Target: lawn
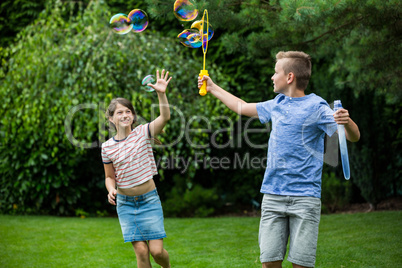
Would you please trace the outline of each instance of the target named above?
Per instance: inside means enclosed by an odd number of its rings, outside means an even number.
[[[0,267],[136,267],[135,256],[130,243],[123,243],[118,218],[70,218],[35,216],[10,216],[0,215]],[[165,228],[168,236],[164,241],[171,258],[172,267],[198,267],[202,268],[217,267],[260,267],[258,241],[259,218],[235,217],[184,219],[165,218]],[[384,212],[326,215],[321,218],[316,267],[399,267],[402,260],[402,211],[388,211]],[[291,267],[291,263],[284,261],[284,267]],[[154,267],[158,267],[154,262]]]

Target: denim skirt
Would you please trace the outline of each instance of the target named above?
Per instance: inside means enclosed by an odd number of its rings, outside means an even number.
[[[117,212],[123,236],[125,242],[143,241],[161,239],[167,237],[164,228],[164,218],[160,199],[156,189],[153,190],[140,196],[129,196],[117,194]]]

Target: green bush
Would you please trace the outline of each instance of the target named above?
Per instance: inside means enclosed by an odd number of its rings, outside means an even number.
[[[205,217],[209,216],[215,212],[215,209],[220,207],[219,197],[218,196],[215,189],[206,189],[198,184],[192,187],[191,183],[185,183],[185,178],[175,175],[174,177],[175,183],[175,187],[167,194],[167,198],[163,205],[164,212],[165,216],[170,217]]]
[[[334,212],[337,210],[341,209],[350,202],[352,189],[351,186],[352,186],[351,182],[344,179],[336,177],[334,172],[329,173],[323,172],[322,181],[322,213]]]

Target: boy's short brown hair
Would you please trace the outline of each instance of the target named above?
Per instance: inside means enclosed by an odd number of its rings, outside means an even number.
[[[284,61],[283,68],[286,75],[291,72],[295,75],[296,79],[296,87],[299,89],[305,90],[309,82],[311,75],[311,57],[307,54],[303,52],[299,51],[289,51],[285,52],[281,51],[276,54],[276,61],[283,59],[288,59]]]

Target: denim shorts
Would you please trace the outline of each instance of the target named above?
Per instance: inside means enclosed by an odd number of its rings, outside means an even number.
[[[162,208],[159,196],[156,189],[155,189],[147,193],[139,196],[129,196],[117,194],[117,212],[123,236],[125,242],[143,241],[161,239],[167,237],[164,228],[164,220]]]
[[[321,202],[320,198],[310,197],[282,196],[276,195],[264,194],[262,205],[261,217],[259,233],[260,259],[262,263],[283,260],[285,256],[289,238],[289,252],[287,260],[295,264],[308,267],[314,267],[315,263],[319,224],[321,209]]]

